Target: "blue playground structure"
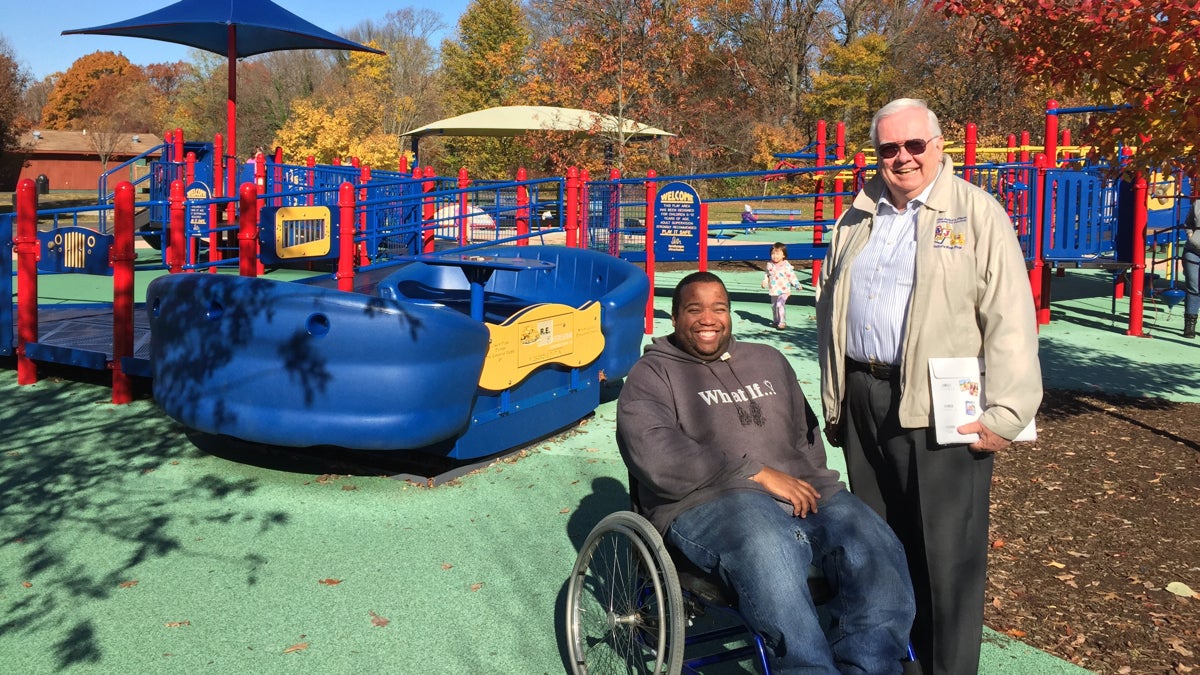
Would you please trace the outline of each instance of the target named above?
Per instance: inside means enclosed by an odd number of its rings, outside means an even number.
[[[638,355],[642,331],[650,329],[648,298],[657,261],[766,260],[774,237],[787,238],[791,258],[821,261],[824,235],[872,169],[860,152],[850,163],[820,142],[771,171],[683,176],[610,177],[596,182],[574,170],[565,177],[492,181],[436,176],[426,167],[391,172],[355,166],[285,165],[279,154],[237,166],[239,194],[222,196],[213,146],[169,136],[142,182],[112,189],[102,180],[96,206],[38,211],[32,185],[19,194],[17,214],[0,214],[0,282],[18,302],[0,302],[0,355],[16,355],[21,383],[36,381],[36,361],[113,371],[114,402],[128,401],[116,385],[130,376],[152,378],[155,398],[170,415],[194,429],[270,445],[425,451],[456,459],[481,458],[531,441],[576,421],[597,405],[601,381],[621,378]],[[1056,159],[976,155],[970,143],[955,168],[1006,206],[1030,268],[1031,286],[1042,322],[1047,321],[1053,268],[1096,267],[1113,271],[1114,300],[1130,281],[1130,335],[1140,334],[1141,283],[1149,297],[1171,301],[1178,226],[1191,206],[1192,186],[1181,176],[1150,176],[1148,181],[1118,181],[1106,169],[1066,154]],[[37,294],[38,277],[112,277],[112,302],[44,304]],[[709,221],[708,208],[728,202],[756,204],[758,237],[745,235],[742,222]],[[711,197],[731,180],[795,182],[787,193]],[[159,275],[143,298],[133,298],[134,275]],[[1169,271],[1156,274],[1160,249]]]
[[[649,287],[642,271],[622,260],[591,251],[547,246],[530,246],[505,250],[425,255],[378,268],[357,278],[354,292],[342,292],[322,281],[298,283],[226,275],[188,274],[163,276],[151,283],[147,293],[155,399],[169,415],[191,428],[255,442],[286,446],[328,445],[377,451],[424,450],[457,460],[480,458],[543,437],[586,416],[599,404],[602,379],[623,377],[641,353],[640,322]]]

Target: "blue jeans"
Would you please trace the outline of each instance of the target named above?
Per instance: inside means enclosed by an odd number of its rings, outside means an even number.
[[[915,609],[903,548],[886,523],[876,513],[844,489],[819,501],[818,510],[804,518],[792,517],[790,507],[759,491],[736,491],[685,512],[667,529],[668,540],[703,571],[718,573],[737,593],[740,609],[750,625],[766,641],[774,673],[869,674],[901,673]],[[822,570],[835,595],[825,607],[831,619],[828,628],[823,630],[806,581],[811,564]]]
[[[1200,310],[1200,254],[1185,250],[1183,258],[1183,267],[1186,291],[1185,314],[1196,315]]]

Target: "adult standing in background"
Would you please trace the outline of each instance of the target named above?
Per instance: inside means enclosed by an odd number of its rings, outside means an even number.
[[[1183,260],[1183,268],[1186,292],[1183,337],[1194,339],[1198,312],[1200,312],[1200,197],[1194,198],[1190,217],[1186,223],[1186,227],[1188,236],[1184,247]]]
[[[925,675],[967,675],[977,672],[982,632],[988,548],[988,514],[994,453],[1005,448],[1032,419],[1042,397],[1035,316],[1025,263],[1009,217],[994,197],[954,175],[936,115],[919,99],[897,99],[878,110],[871,124],[871,140],[878,157],[877,171],[832,230],[821,277],[817,305],[822,395],[828,440],[844,448],[851,490],[886,518],[905,546],[917,604],[912,643]],[[934,433],[928,360],[935,357],[984,357],[988,400],[979,420],[958,428],[961,434],[979,434],[976,443],[939,447]]]

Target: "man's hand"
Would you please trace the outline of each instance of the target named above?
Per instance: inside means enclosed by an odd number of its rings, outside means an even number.
[[[974,421],[957,427],[958,434],[978,434],[978,440],[968,446],[971,450],[978,452],[995,452],[1007,448],[1012,442],[994,433],[978,421]]]
[[[757,473],[749,478],[758,483],[773,495],[787,501],[793,505],[793,516],[806,517],[809,512],[817,513],[817,502],[821,495],[807,482],[769,467],[764,467]]]

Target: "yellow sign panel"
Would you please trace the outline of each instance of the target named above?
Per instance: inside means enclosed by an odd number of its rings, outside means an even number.
[[[556,363],[571,367],[585,366],[595,360],[604,349],[604,338],[600,327],[601,306],[592,300],[577,310],[566,305],[549,303],[534,305],[520,311],[501,324],[486,324],[490,332],[490,346],[479,381],[479,387],[495,391],[510,387],[522,381],[537,368],[547,364]]]
[[[1174,207],[1177,190],[1175,175],[1156,171],[1151,174],[1148,184],[1149,197],[1147,206],[1150,211],[1169,209]]]
[[[280,207],[275,214],[275,239],[276,255],[282,259],[325,256],[331,252],[332,231],[330,224],[330,209],[324,206]]]

